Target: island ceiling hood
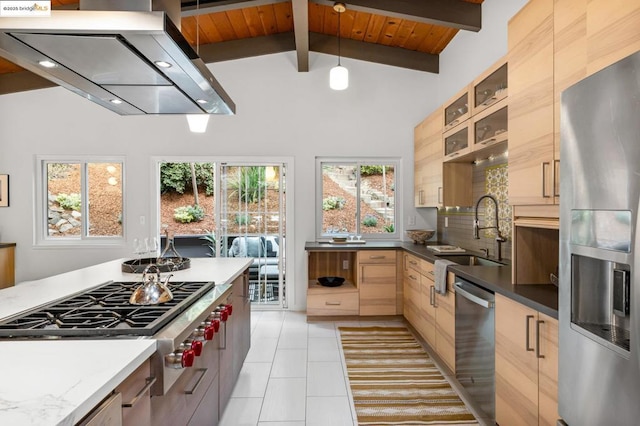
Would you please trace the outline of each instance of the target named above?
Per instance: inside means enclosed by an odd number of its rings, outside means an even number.
[[[157,4],[166,5],[168,1],[125,1],[83,0],[78,11],[52,11],[50,17],[0,17],[0,55],[22,67],[121,115],[160,114],[215,114],[230,115],[235,113],[235,104],[224,90],[169,17],[171,9],[156,10]],[[180,23],[179,9],[180,1],[170,0],[179,7],[172,17]]]

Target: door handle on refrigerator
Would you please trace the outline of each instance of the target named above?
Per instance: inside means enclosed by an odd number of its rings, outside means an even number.
[[[532,315],[527,315],[526,318],[526,339],[525,343],[526,347],[526,351],[534,351],[534,348],[530,347],[530,322],[529,320],[534,318],[534,316]]]
[[[544,355],[540,355],[540,325],[544,323],[544,321],[542,320],[537,320],[536,323],[536,357],[539,358],[545,358]]]

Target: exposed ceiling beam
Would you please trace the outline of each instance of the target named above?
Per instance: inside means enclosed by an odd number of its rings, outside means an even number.
[[[342,57],[346,57],[355,59],[422,71],[434,73],[439,73],[439,57],[436,55],[370,43],[349,39],[341,39],[340,53]],[[310,50],[317,52],[336,55],[338,54],[337,41],[337,37],[311,32],[310,35]]]
[[[200,57],[206,63],[210,63],[244,58],[258,56],[295,50],[295,42],[293,33],[283,33],[266,36],[256,37],[213,43],[200,46]]]
[[[200,3],[198,7],[195,1],[182,3],[181,14],[182,17],[200,15],[239,9],[253,7],[276,4],[277,3],[290,2],[293,0],[229,0],[208,2],[203,0]]]
[[[377,15],[381,15],[418,22],[478,32],[481,28],[481,4],[471,3],[459,0],[347,0],[345,3],[348,10],[361,11]],[[334,1],[324,0],[310,0],[315,3],[333,7]]]
[[[309,31],[308,0],[292,0],[293,17],[294,27],[295,43],[297,56],[298,72],[309,72]]]
[[[29,71],[24,71],[14,72],[12,73],[0,74],[0,95],[52,87],[56,87],[56,84]]]

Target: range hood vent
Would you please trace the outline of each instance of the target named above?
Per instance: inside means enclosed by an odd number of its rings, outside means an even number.
[[[234,114],[236,106],[164,11],[81,11],[52,11],[50,17],[28,18],[0,17],[0,55],[22,67],[121,115],[162,114]]]

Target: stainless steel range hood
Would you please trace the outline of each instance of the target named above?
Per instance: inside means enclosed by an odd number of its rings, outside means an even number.
[[[0,55],[22,67],[121,115],[158,114],[234,114],[236,106],[164,11],[109,11],[81,10],[77,11],[52,11],[50,17],[0,18]],[[43,67],[49,61],[50,68]]]

